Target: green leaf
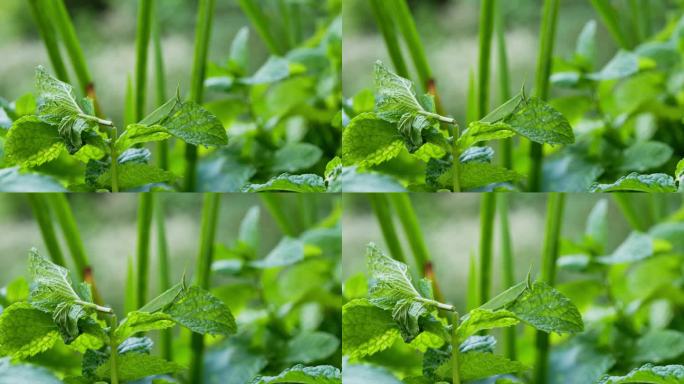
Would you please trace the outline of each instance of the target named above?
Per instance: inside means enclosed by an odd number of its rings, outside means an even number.
[[[325,332],[315,331],[309,331],[300,333],[288,341],[286,349],[287,353],[285,361],[289,363],[302,363],[307,364],[325,359],[332,355],[338,349],[340,342],[336,336]]]
[[[308,192],[318,193],[326,191],[325,181],[322,177],[313,174],[291,175],[286,173],[271,179],[267,182],[263,184],[250,184],[242,188],[242,192],[265,192],[272,191],[295,192],[299,192],[303,193]]]
[[[360,384],[372,383],[375,384],[397,384],[408,383],[405,378],[404,381],[398,379],[388,370],[377,365],[363,364],[346,364],[343,368],[343,383]],[[433,384],[433,382],[428,381],[427,384]],[[425,384],[425,382],[419,382],[419,384]]]
[[[474,352],[459,354],[459,371],[462,380],[467,381],[487,378],[492,376],[513,373],[523,372],[530,369],[520,362],[510,360],[503,356],[497,355],[491,353],[479,352]]]
[[[152,125],[132,124],[127,127],[125,132],[116,140],[116,150],[120,153],[133,146],[134,145],[157,141],[161,141],[170,138],[171,136],[166,128],[160,125]]]
[[[620,51],[617,54],[600,72],[588,75],[587,77],[592,80],[597,81],[615,80],[631,76],[639,71],[639,59],[638,55],[632,52]]]
[[[342,346],[343,354],[354,360],[369,356],[391,347],[400,336],[400,334],[395,322],[392,317],[390,312],[374,306],[364,299],[355,299],[344,305],[342,311]]]
[[[30,293],[28,300],[32,306],[44,312],[52,314],[56,311],[60,304],[67,303],[71,303],[83,300],[73,288],[68,270],[51,262],[38,254],[35,248],[29,252],[29,273],[32,281]]]
[[[459,353],[467,353],[472,351],[485,352],[493,353],[495,348],[496,343],[496,339],[490,335],[484,336],[470,336],[462,342],[459,346]]]
[[[673,149],[668,145],[664,143],[653,141],[646,141],[644,142],[639,142],[626,149],[623,154],[622,162],[620,169],[627,171],[643,172],[660,167],[668,162],[673,154]]]
[[[78,338],[81,332],[79,328],[79,321],[87,316],[91,311],[86,310],[85,306],[71,302],[61,302],[56,308],[53,314],[53,321],[58,327],[63,340],[66,344],[70,344]]]
[[[468,163],[466,164],[461,164],[460,171],[460,180],[461,188],[465,190],[470,190],[487,186],[493,184],[508,182],[515,182],[523,177],[514,171],[494,165],[485,163]],[[446,181],[452,177],[452,170],[439,178],[440,183],[447,185]]]
[[[225,304],[220,300],[207,291],[193,285],[183,292],[164,312],[171,316],[176,322],[195,332],[203,334],[222,335],[227,336],[233,334],[237,331],[235,320],[231,312]]]
[[[152,126],[160,124],[170,116],[182,102],[180,99],[180,89],[178,89],[176,95],[151,113],[138,123],[139,125]]]
[[[43,122],[35,116],[25,116],[14,122],[7,135],[4,147],[6,160],[10,164],[15,164],[25,167],[33,167],[38,166],[56,159],[65,147],[55,127]]]
[[[615,365],[616,360],[612,353],[602,346],[597,345],[596,340],[583,334],[558,345],[554,345],[552,349],[549,364],[555,368],[550,372],[549,384],[579,384],[594,383],[610,369]]]
[[[491,112],[478,122],[485,125],[491,125],[505,120],[518,110],[520,106],[526,99],[524,92],[519,93]]]
[[[672,193],[677,191],[677,187],[672,176],[664,174],[659,174],[641,175],[636,173],[632,173],[619,179],[614,184],[596,184],[591,188],[591,192],[613,192],[628,191],[654,193]]]
[[[296,365],[293,367],[285,370],[278,375],[269,377],[263,376],[258,377],[252,380],[250,384],[268,384],[285,383],[308,384],[342,384],[341,371],[335,367],[326,365],[322,366],[306,367],[302,365]]]
[[[118,176],[119,188],[123,190],[131,189],[150,184],[170,182],[177,178],[173,173],[147,164],[133,163],[127,163],[118,165]],[[111,169],[109,169],[97,178],[97,185],[103,188],[111,188]]]
[[[118,379],[122,381],[129,381],[138,380],[149,376],[165,374],[172,374],[184,370],[183,367],[173,362],[166,361],[160,357],[142,353],[129,353],[118,356],[117,363]],[[111,376],[111,363],[108,361],[96,369],[95,373],[97,377],[109,379]]]
[[[71,115],[65,117],[58,126],[59,135],[62,137],[68,152],[72,155],[76,154],[85,144],[87,137],[97,125],[77,115]]]
[[[228,144],[228,139],[226,131],[219,119],[196,103],[192,102],[184,102],[178,107],[176,107],[174,111],[167,119],[160,123],[167,129],[170,134],[181,139],[187,143],[195,145],[214,146],[222,146]]]
[[[400,154],[403,147],[402,139],[394,125],[380,119],[374,113],[362,113],[351,121],[349,125],[343,130],[342,145],[342,158],[345,165],[357,165],[361,167],[370,167],[381,164],[394,158]]]
[[[511,129],[517,133],[535,142],[543,144],[571,144],[575,142],[574,134],[569,122],[562,114],[548,104],[537,98],[533,97],[523,101],[519,106],[515,113],[504,120],[505,123],[510,125]]]
[[[265,269],[268,268],[282,267],[294,264],[304,259],[304,243],[299,239],[287,237],[283,237],[278,244],[265,258],[251,262],[250,265],[255,268]]]
[[[411,81],[401,77],[391,72],[379,61],[375,65],[374,70],[375,92],[376,103],[375,108],[376,115],[383,120],[394,123],[398,123],[405,114],[414,115],[425,111],[417,98]]]
[[[271,56],[263,66],[257,70],[257,71],[253,76],[239,80],[241,83],[250,85],[267,84],[274,83],[288,78],[291,74],[291,66],[289,60],[283,57]],[[296,70],[298,68],[292,68]]]
[[[314,166],[321,158],[323,154],[322,150],[313,144],[305,143],[290,143],[279,149],[275,153],[272,162],[271,170],[274,172],[295,172],[308,169]]]
[[[469,148],[460,155],[459,159],[462,164],[475,163],[492,163],[494,155],[494,151],[491,147],[483,146],[477,146]]]
[[[40,384],[60,384],[63,382],[58,379],[49,371],[45,368],[27,364],[13,365],[9,359],[0,359],[0,383],[5,384],[23,383]]]
[[[60,125],[65,117],[73,116],[77,116],[85,113],[76,100],[71,85],[58,80],[47,73],[43,67],[39,66],[36,70],[36,88],[38,93],[37,106],[37,113],[41,120],[55,126]]]
[[[396,180],[390,176],[375,172],[365,173],[358,172],[357,167],[344,167],[336,180],[331,181],[330,192],[358,193],[363,192],[382,192],[386,193],[397,192],[406,192],[406,189]]]
[[[159,311],[165,309],[176,301],[184,291],[186,289],[183,282],[181,282],[173,286],[164,292],[147,303],[142,308],[138,309],[138,312],[147,312],[149,313]]]
[[[555,332],[560,334],[565,333],[574,333],[581,332],[584,328],[582,318],[576,306],[566,297],[552,287],[545,283],[541,282],[535,282],[532,286],[527,289],[510,304],[505,308],[521,320],[540,330],[550,333]]]
[[[598,260],[603,263],[608,264],[615,264],[635,262],[650,257],[654,252],[654,240],[650,235],[639,232],[632,232],[626,240],[609,256],[600,257]]]
[[[259,206],[253,206],[248,210],[240,224],[238,238],[241,243],[250,247],[254,250],[258,249],[260,236],[260,210]]]
[[[635,346],[635,354],[631,359],[636,362],[647,362],[660,363],[666,361],[675,359],[684,353],[684,333],[674,330],[666,329],[654,330],[650,331],[638,339]]]
[[[489,123],[487,122],[480,121],[478,122],[472,122],[457,141],[457,145],[460,152],[463,152],[477,143],[481,142],[504,139],[514,136],[515,134],[510,125],[502,122]]]
[[[0,169],[0,192],[21,192],[25,193],[34,192],[65,192],[66,190],[60,183],[51,177],[34,173],[21,173],[18,167],[12,167],[10,168]]]
[[[409,153],[415,153],[426,143],[423,136],[424,132],[434,125],[432,121],[425,116],[416,114],[407,113],[401,117],[397,128],[403,139],[405,145]]]
[[[651,364],[647,364],[639,368],[633,370],[628,374],[624,376],[607,376],[601,379],[597,384],[624,384],[628,383],[649,384],[681,384],[684,379],[684,366],[680,365],[655,366]]]
[[[244,26],[240,29],[235,36],[232,42],[230,50],[230,54],[227,66],[233,72],[240,75],[244,73],[248,66],[249,54],[249,27]]]
[[[24,359],[45,351],[51,348],[59,339],[59,332],[50,315],[32,307],[29,303],[20,302],[11,305],[5,309],[0,316],[0,353],[18,359]]]
[[[478,308],[468,313],[467,317],[464,317],[463,321],[458,327],[457,333],[458,333],[459,342],[463,342],[469,337],[483,330],[487,330],[496,328],[500,328],[512,326],[520,323],[515,314],[506,310],[498,310],[494,311]]]
[[[118,343],[120,343],[139,332],[145,332],[155,330],[159,330],[173,327],[175,323],[172,317],[166,313],[158,312],[153,313],[145,312],[135,311],[129,313],[125,319],[120,323],[115,332],[115,337]]]
[[[479,309],[484,310],[496,311],[500,309],[504,309],[516,300],[527,290],[528,286],[527,281],[523,281],[509,288],[503,292],[491,299],[486,303],[480,306]]]

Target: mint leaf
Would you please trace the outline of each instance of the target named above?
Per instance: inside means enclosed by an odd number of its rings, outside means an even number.
[[[227,336],[235,333],[237,329],[234,317],[226,305],[220,300],[207,291],[195,286],[193,286],[182,292],[176,300],[168,308],[164,309],[164,313],[170,315],[173,320],[191,330],[202,334],[223,335]]]
[[[655,366],[651,364],[647,364],[639,368],[633,370],[628,374],[624,376],[607,376],[601,379],[597,384],[624,384],[628,383],[667,384],[680,384],[684,379],[684,366],[680,365]]]
[[[569,122],[562,114],[548,104],[537,98],[533,97],[523,101],[519,106],[515,113],[504,120],[504,123],[510,125],[511,129],[517,133],[535,142],[543,144],[571,144],[575,142],[574,134]]]
[[[674,178],[665,174],[659,174],[641,175],[637,173],[632,173],[619,179],[614,184],[596,184],[591,187],[591,192],[613,192],[628,191],[654,193],[672,193],[677,191],[677,187]]]
[[[674,359],[683,354],[684,354],[684,333],[674,330],[666,329],[654,330],[650,331],[638,339],[635,346],[635,354],[632,358],[633,361],[640,362],[649,362],[658,363]]]
[[[648,234],[637,232],[632,232],[624,242],[610,255],[597,258],[601,263],[610,264],[614,264],[627,263],[639,261],[649,257],[654,254],[654,239]]]
[[[60,125],[65,117],[71,117],[86,114],[76,100],[71,85],[63,82],[49,75],[43,67],[39,66],[36,70],[36,74],[35,83],[38,94],[37,103],[37,114],[42,121],[56,126]]]
[[[79,304],[71,302],[61,302],[56,308],[53,314],[53,321],[58,327],[63,340],[66,344],[70,344],[78,338],[80,334],[79,321],[89,315],[92,311],[87,310],[85,307]]]
[[[638,55],[632,52],[623,51],[621,50],[616,55],[600,72],[594,73],[587,76],[590,80],[599,81],[615,80],[631,76],[639,71],[639,59]]]
[[[64,148],[64,145],[55,127],[43,122],[35,116],[25,116],[14,122],[7,135],[4,147],[6,160],[10,164],[15,164],[25,167],[33,167],[38,166],[56,159]]]
[[[285,370],[278,375],[269,377],[261,376],[252,380],[250,384],[267,384],[286,383],[309,384],[341,384],[342,382],[340,370],[332,366],[322,365],[324,366],[306,367],[300,364]]]
[[[166,128],[160,125],[131,124],[127,128],[125,132],[116,140],[116,150],[120,153],[134,145],[150,142],[159,141],[167,139],[171,136]]]
[[[520,362],[510,360],[503,356],[484,352],[469,352],[467,353],[459,354],[459,370],[461,379],[467,381],[487,378],[492,376],[513,373],[523,372],[530,369]],[[450,376],[451,370],[449,367],[448,373],[442,376]]]
[[[339,339],[335,336],[326,332],[314,331],[308,331],[300,333],[288,341],[286,349],[287,352],[285,361],[289,363],[294,363],[298,362],[306,364],[325,359],[332,355],[337,349],[340,343]]]
[[[228,139],[226,131],[219,119],[196,103],[192,102],[184,102],[178,107],[176,107],[174,111],[167,119],[160,123],[167,129],[169,133],[183,140],[187,143],[195,145],[214,146],[222,146],[228,144]]]
[[[28,301],[34,307],[44,312],[52,314],[57,310],[61,303],[72,303],[83,300],[74,289],[70,278],[68,270],[51,262],[38,254],[35,248],[29,252],[29,273],[32,280]]]
[[[303,193],[308,192],[318,193],[326,191],[325,181],[322,177],[313,174],[295,175],[291,175],[286,173],[271,179],[267,182],[263,184],[250,184],[242,188],[242,192],[265,192],[272,191],[295,192],[299,192]]]
[[[264,258],[250,263],[251,267],[264,269],[269,268],[282,267],[294,264],[304,259],[304,243],[299,239],[287,237],[283,237],[273,250]]]
[[[26,193],[31,192],[65,192],[66,190],[58,181],[51,177],[35,173],[21,173],[18,167],[12,167],[10,168],[0,169],[0,192],[22,192]]]
[[[461,164],[460,171],[460,180],[461,188],[465,190],[470,190],[485,187],[489,185],[501,183],[517,181],[523,177],[514,171],[495,165],[484,163],[468,163],[466,164]],[[438,182],[443,185],[449,185],[453,174],[451,170],[439,177]]]
[[[23,302],[18,302],[4,309],[0,317],[0,354],[8,355],[16,359],[24,359],[45,351],[51,348],[59,339],[59,332],[50,315],[32,307],[30,304]]]
[[[402,139],[395,126],[385,121],[380,119],[374,113],[362,113],[353,119],[348,126],[344,129],[342,139],[342,158],[345,165],[357,165],[361,167],[370,167],[381,164],[394,158],[400,154],[403,147]]]
[[[506,310],[499,310],[493,311],[481,308],[477,308],[465,315],[462,322],[458,327],[457,332],[460,343],[464,341],[469,337],[479,332],[479,331],[512,326],[520,323],[515,314]]]
[[[0,359],[0,383],[5,384],[23,383],[40,384],[61,384],[62,382],[46,369],[41,367],[27,364],[13,365],[9,359]]]
[[[123,190],[131,189],[150,184],[170,182],[177,178],[173,173],[147,164],[133,163],[126,163],[118,165],[118,178],[119,188]],[[109,169],[97,178],[96,183],[100,188],[111,188],[111,169]]]
[[[496,343],[496,339],[490,335],[485,336],[470,336],[462,342],[459,346],[459,353],[467,353],[472,351],[485,352],[493,353]]]
[[[149,376],[165,374],[173,374],[185,370],[182,366],[165,360],[160,357],[142,353],[128,353],[118,356],[117,360],[118,376],[119,380],[124,381],[129,381],[138,380]],[[95,373],[97,377],[103,378],[107,379],[111,377],[111,363],[108,361],[96,369]]]
[[[504,139],[514,136],[515,134],[510,125],[502,122],[489,123],[489,122],[478,121],[470,123],[467,129],[462,134],[457,141],[458,150],[462,152],[480,142]]]
[[[271,170],[274,172],[294,172],[307,169],[313,167],[321,158],[323,154],[322,150],[313,144],[305,143],[290,143],[279,149],[275,153],[272,162]]]
[[[369,356],[391,347],[400,336],[399,330],[398,330],[390,312],[374,306],[364,299],[355,299],[344,305],[342,311],[342,346],[343,354],[354,360]]]
[[[670,146],[662,142],[650,141],[638,142],[626,149],[623,154],[622,163],[619,168],[624,171],[630,171],[643,172],[660,167],[668,162],[674,152]]]
[[[411,81],[395,74],[390,71],[379,61],[375,63],[374,71],[375,93],[375,112],[377,116],[386,121],[393,123],[398,123],[406,114],[415,115],[425,111],[417,98]]]
[[[559,292],[547,284],[542,282],[535,282],[532,286],[522,292],[506,309],[514,314],[521,320],[540,330],[550,333],[553,332],[560,333],[574,333],[581,332],[584,328],[582,318],[578,310],[570,300]]]
[[[118,343],[120,343],[139,332],[145,332],[155,330],[159,330],[173,327],[175,323],[172,317],[166,313],[158,312],[152,313],[135,311],[129,313],[125,319],[121,321],[115,332],[115,337]]]

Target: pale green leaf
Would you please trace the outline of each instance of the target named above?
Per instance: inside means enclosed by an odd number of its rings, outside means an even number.
[[[279,149],[275,153],[272,162],[271,170],[274,172],[295,172],[308,169],[314,166],[321,158],[323,153],[321,149],[314,145],[309,143],[290,143]]]
[[[120,343],[139,332],[145,332],[173,327],[175,323],[171,316],[162,312],[151,313],[147,312],[134,311],[129,313],[125,319],[121,321],[115,332],[115,337],[118,341]]]
[[[4,144],[5,158],[9,164],[15,164],[25,167],[33,167],[38,166],[56,159],[65,147],[55,127],[48,124],[44,123],[35,116],[25,116],[14,122],[8,133]]]
[[[0,192],[22,192],[26,193],[33,192],[65,192],[66,190],[60,183],[51,177],[35,173],[21,173],[18,167],[9,167],[11,168],[0,169]]]
[[[170,172],[147,164],[131,163],[127,163],[118,165],[118,185],[121,190],[133,189],[145,185],[150,184],[170,182],[176,179],[176,176]],[[97,178],[97,185],[103,188],[111,188],[111,169],[109,169]]]
[[[502,328],[512,326],[520,323],[515,314],[506,310],[498,310],[494,311],[478,308],[470,312],[467,315],[459,326],[457,332],[460,343],[464,341],[469,337],[483,330],[487,330],[497,328]]]
[[[674,178],[665,174],[659,174],[641,175],[636,173],[632,173],[619,179],[614,184],[596,184],[591,188],[591,192],[614,192],[629,191],[636,192],[659,193],[672,193],[677,191],[677,187]]]
[[[325,359],[332,355],[336,351],[340,344],[339,338],[329,333],[317,331],[306,331],[298,334],[287,342],[285,361],[289,363],[302,363],[306,364]]]
[[[480,352],[473,351],[459,355],[459,371],[462,380],[467,381],[487,378],[492,376],[513,373],[523,372],[530,369],[520,362],[510,360],[503,356],[490,353]]]
[[[134,145],[163,140],[167,139],[171,136],[166,128],[160,125],[131,124],[127,128],[125,132],[116,140],[116,150],[120,153]]]
[[[263,269],[268,268],[282,267],[294,264],[304,259],[304,243],[299,239],[287,237],[283,237],[278,244],[265,258],[251,262],[250,265],[255,268],[259,268]]]
[[[539,330],[547,332],[566,333],[577,333],[583,331],[584,327],[581,315],[575,305],[566,297],[552,287],[545,283],[541,282],[535,282],[511,303],[505,309],[515,314],[516,317]]]
[[[481,121],[477,121],[470,124],[457,141],[457,145],[460,151],[462,152],[480,142],[505,139],[513,136],[516,134],[510,125],[502,122],[489,123]]]
[[[425,111],[419,102],[414,91],[412,82],[391,72],[379,61],[375,65],[374,70],[375,92],[376,102],[375,111],[378,117],[389,122],[398,123],[404,115],[409,114],[414,115]]]
[[[515,113],[504,120],[511,128],[515,132],[535,142],[543,144],[571,144],[575,142],[574,134],[569,122],[562,114],[548,104],[537,98],[533,97],[523,101],[519,106]]]
[[[654,252],[654,240],[650,235],[639,232],[632,232],[624,242],[610,255],[598,258],[599,261],[606,264],[614,264],[635,262],[650,257]]]
[[[485,163],[469,163],[465,164],[461,164],[460,171],[460,180],[461,188],[465,190],[470,190],[483,187],[494,184],[509,182],[514,182],[519,180],[523,177],[514,171],[494,165]],[[451,180],[452,170],[439,178],[440,183],[448,185],[447,181]]]
[[[340,369],[330,366],[322,366],[306,367],[302,365],[295,365],[294,367],[286,369],[278,375],[269,377],[263,376],[258,377],[252,380],[250,384],[273,384],[280,383],[313,384],[341,384],[342,382]]]
[[[18,359],[24,359],[45,351],[51,348],[59,339],[59,332],[50,315],[32,307],[29,303],[19,302],[5,308],[0,317],[0,353],[4,355],[8,355]]]
[[[623,154],[622,162],[620,169],[627,171],[643,172],[660,167],[669,161],[674,151],[670,146],[664,143],[653,141],[639,142],[626,149]]]
[[[141,379],[149,376],[165,374],[171,374],[181,372],[185,368],[176,363],[167,361],[160,357],[142,353],[129,353],[118,356],[117,367],[118,379],[122,381],[132,381]],[[96,369],[95,373],[99,378],[111,378],[111,363],[108,361]]]
[[[342,157],[344,165],[358,165],[361,167],[369,167],[383,163],[392,159],[399,155],[403,147],[402,139],[395,126],[385,121],[380,119],[374,113],[363,113],[353,119],[343,132],[342,143]]]
[[[225,304],[220,300],[207,291],[193,285],[183,292],[164,312],[172,317],[174,321],[197,333],[227,336],[233,334],[237,331],[235,320],[231,312]]]
[[[629,383],[640,384],[681,384],[684,380],[684,366],[680,365],[655,366],[651,364],[647,364],[639,368],[633,370],[628,374],[624,376],[607,376],[601,379],[597,384],[625,384]]]
[[[263,184],[250,184],[242,188],[242,192],[265,192],[272,191],[295,192],[309,192],[318,193],[326,191],[325,181],[322,177],[312,174],[295,175],[283,174],[276,177]]]
[[[34,365],[24,364],[15,365],[10,362],[10,359],[0,359],[0,384],[15,384],[20,383],[43,384],[61,384],[62,382],[53,375],[48,369]]]
[[[38,94],[37,105],[37,113],[41,120],[45,122],[56,126],[62,123],[63,119],[68,116],[77,116],[85,113],[78,103],[73,93],[73,88],[69,84],[62,82],[48,74],[42,66],[36,68],[36,76],[35,81]]]
[[[226,131],[219,119],[196,103],[192,102],[184,102],[180,106],[175,108],[173,113],[166,119],[160,122],[168,131],[172,135],[181,139],[187,143],[195,145],[214,146],[222,146],[228,144],[228,139]]]
[[[36,249],[32,249],[29,253],[29,273],[32,281],[30,293],[29,297],[29,301],[33,307],[50,314],[54,313],[58,306],[63,303],[71,303],[82,300],[73,287],[68,270],[51,262],[38,254]]]
[[[589,75],[588,78],[595,81],[615,80],[631,76],[639,71],[639,59],[638,55],[632,52],[623,51],[619,51],[615,57],[599,72]]]
[[[659,363],[675,359],[684,354],[684,333],[674,330],[666,329],[660,330],[653,330],[647,333],[638,339],[635,346],[635,354],[631,359],[636,362],[646,362]]]

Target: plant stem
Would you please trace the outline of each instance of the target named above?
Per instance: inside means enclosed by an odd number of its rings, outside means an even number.
[[[289,221],[285,212],[284,213],[282,202],[281,204],[280,199],[279,194],[267,193],[265,194],[260,194],[260,197],[263,203],[275,221],[281,232],[287,236],[295,236],[296,234],[294,228]]]
[[[433,118],[441,122],[452,125],[456,125],[456,121],[455,119],[439,115],[440,114],[433,113],[426,111],[419,111],[418,113],[423,115],[429,117]]]
[[[537,66],[536,89],[536,94],[539,99],[547,100],[550,92],[550,79],[552,67],[553,54],[555,41],[559,8],[559,0],[545,0],[543,14],[543,18],[541,28],[540,51]],[[538,192],[541,190],[542,182],[543,148],[541,144],[530,142],[530,150],[531,168],[529,173],[530,177],[530,192]]]
[[[206,290],[210,289],[211,267],[213,260],[214,243],[220,205],[221,194],[207,193],[204,196],[200,237],[200,242],[199,253],[197,261],[196,280],[198,286]],[[203,367],[204,345],[204,338],[202,334],[192,333],[191,338],[192,359],[190,369],[190,382],[197,383],[203,382]]]
[[[460,181],[461,173],[461,164],[460,160],[461,154],[458,145],[457,139],[460,135],[460,130],[457,124],[453,130],[454,134],[453,137],[454,139],[452,145],[452,157],[453,161],[452,168],[452,188],[454,193],[458,193],[462,190]]]
[[[48,204],[45,200],[43,195],[30,193],[26,195],[30,204],[35,218],[39,226],[43,240],[50,256],[51,260],[56,264],[67,267],[66,263],[57,238]]]
[[[283,31],[285,35],[285,39],[282,41],[285,41],[287,46],[286,50],[295,45],[294,38],[294,34],[292,28],[292,20],[291,9],[288,3],[284,0],[278,0],[277,3],[279,12],[281,16],[282,20]]]
[[[617,10],[613,7],[609,1],[603,0],[589,0],[599,15],[607,29],[620,48],[628,50],[632,47],[631,46],[629,39],[624,31],[619,24],[620,16]]]
[[[469,262],[468,284],[467,299],[467,310],[469,311],[476,308],[480,305],[480,301],[478,297],[478,288],[479,286],[477,272],[477,261],[474,252],[471,252]]]
[[[383,234],[383,237],[393,259],[406,263],[406,259],[403,252],[394,223],[393,217],[389,200],[387,195],[381,194],[367,194],[368,198],[375,214]]]
[[[135,75],[136,79],[135,90],[135,121],[139,121],[144,118],[146,97],[147,79],[147,68],[150,37],[151,34],[154,0],[138,0],[138,13],[136,39],[136,62]]]
[[[252,0],[238,0],[239,5],[259,35],[271,54],[279,56],[284,55],[284,51],[277,41],[269,27],[271,23],[268,19],[258,3]]]
[[[136,309],[140,308],[145,305],[147,299],[150,255],[149,254],[151,230],[154,201],[154,194],[150,193],[139,193],[139,199],[137,225],[137,273],[136,296]]]
[[[494,15],[497,4],[497,0],[481,0],[481,5],[479,39],[479,78],[478,89],[479,93],[478,104],[478,115],[481,119],[487,114],[489,107],[490,73],[491,63],[491,55],[494,26]]]
[[[639,216],[629,195],[625,193],[617,193],[613,195],[614,200],[622,212],[627,221],[634,230],[643,232],[648,228],[644,225],[644,221]]]
[[[153,12],[154,16],[152,26],[152,38],[154,50],[155,77],[156,91],[156,104],[161,105],[165,104],[167,91],[166,87],[165,70],[163,51],[161,40],[160,23],[159,16],[157,10],[157,3],[154,1],[155,11]],[[168,140],[162,140],[157,143],[157,151],[158,161],[157,165],[162,169],[169,169]]]
[[[495,12],[495,27],[497,39],[498,55],[498,65],[499,81],[500,99],[501,105],[511,98],[511,90],[507,48],[505,32],[506,32],[502,3],[497,1]],[[506,168],[513,169],[514,165],[513,152],[513,141],[511,137],[500,141],[500,145],[501,165]]]
[[[387,49],[395,70],[398,75],[405,78],[409,78],[409,72],[406,64],[404,60],[394,21],[391,16],[390,11],[387,7],[388,2],[384,0],[370,0],[369,3],[376,21],[376,24],[382,35]]]
[[[480,283],[479,293],[480,305],[489,301],[492,281],[492,265],[493,233],[496,209],[496,193],[483,193],[481,198],[480,215],[480,243],[479,243],[480,257],[479,283]]]
[[[431,69],[428,62],[424,47],[422,43],[414,20],[412,16],[411,11],[406,0],[396,0],[391,3],[395,11],[395,15],[399,29],[403,36],[415,66],[420,82],[428,93],[435,95],[437,94],[430,91],[434,91],[434,81]]]
[[[460,344],[458,338],[458,332],[457,332],[459,321],[459,315],[456,311],[452,317],[452,329],[451,338],[452,356],[451,360],[452,366],[452,384],[461,384],[460,372],[459,355]]]
[[[33,17],[37,25],[41,37],[44,43],[49,57],[56,75],[58,79],[64,82],[69,82],[69,78],[67,70],[65,66],[55,33],[55,29],[51,21],[49,14],[48,9],[45,5],[45,0],[29,0],[29,3]]]
[[[195,45],[191,85],[191,93],[190,100],[198,104],[202,103],[203,99],[204,83],[208,50],[213,20],[213,16],[215,5],[215,0],[200,0],[198,8],[196,29],[195,36]],[[197,147],[191,144],[186,144],[186,163],[185,186],[185,191],[194,191],[196,188],[196,172],[198,156]]]
[[[503,273],[503,287],[512,287],[515,283],[515,279],[512,244],[509,221],[509,198],[507,194],[501,194],[499,197],[499,213],[501,237],[501,249]],[[512,360],[517,360],[516,343],[516,327],[509,327],[504,330],[505,334],[505,346],[506,356]]]
[[[171,287],[171,279],[170,266],[168,254],[168,245],[166,236],[164,200],[162,195],[157,195],[155,201],[154,213],[157,232],[157,244],[159,271],[159,293],[164,292]],[[172,333],[170,329],[161,331],[160,343],[160,347],[162,355],[165,359],[170,361],[173,359],[172,340]]]
[[[112,314],[109,318],[109,327],[110,355],[110,362],[111,366],[110,381],[111,384],[119,384],[118,373],[118,345],[116,341],[115,335],[115,331],[117,327],[118,323],[116,315]]]
[[[111,192],[115,193],[119,192],[119,185],[118,162],[118,152],[116,146],[116,141],[118,137],[118,131],[116,127],[113,127],[108,131],[110,140],[109,144],[110,148],[111,168]]]
[[[540,281],[545,282],[551,286],[555,285],[556,269],[556,263],[558,256],[565,200],[565,195],[561,193],[550,193],[548,196],[547,211],[542,258],[542,263]],[[547,382],[548,374],[549,334],[542,331],[537,331],[536,336],[536,347],[535,382],[539,383],[543,383]]]

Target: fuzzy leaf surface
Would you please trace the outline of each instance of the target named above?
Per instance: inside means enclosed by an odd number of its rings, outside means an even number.
[[[6,161],[11,164],[15,164],[25,167],[33,167],[38,166],[56,159],[65,147],[55,127],[43,122],[35,116],[25,116],[14,122],[7,135],[4,148]]]
[[[231,312],[225,304],[220,300],[207,291],[193,285],[183,292],[174,303],[164,310],[164,313],[170,315],[173,320],[193,331],[202,334],[223,335],[227,336],[233,334],[237,331],[235,320]]]
[[[402,139],[395,126],[385,121],[380,119],[374,113],[363,113],[353,119],[350,123],[344,130],[342,140],[342,157],[344,165],[357,165],[361,167],[369,167],[381,164],[394,158],[399,155],[403,147]]]
[[[267,384],[286,383],[309,384],[341,384],[342,380],[340,370],[335,367],[326,365],[322,366],[306,367],[302,365],[297,365],[282,371],[279,375],[267,377],[263,376],[258,377],[252,380],[250,384]]]
[[[342,327],[342,344],[343,354],[348,356],[353,360],[372,355],[391,347],[400,336],[400,334],[395,322],[392,317],[390,312],[372,305],[366,299],[356,299],[351,301],[343,306]]]
[[[59,339],[59,332],[50,315],[32,307],[31,305],[25,302],[18,302],[4,309],[0,318],[0,352],[11,356],[18,359],[24,359],[45,351],[51,348]]]

